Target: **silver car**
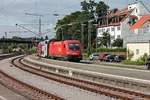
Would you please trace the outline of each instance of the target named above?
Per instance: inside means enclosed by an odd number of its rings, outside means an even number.
[[[92,53],[89,57],[90,60],[99,60],[99,53]]]

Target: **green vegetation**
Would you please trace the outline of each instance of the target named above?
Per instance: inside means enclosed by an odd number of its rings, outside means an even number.
[[[36,53],[36,47],[31,47],[33,48],[29,48],[26,52],[27,54],[31,54]]]
[[[0,49],[2,50],[2,53],[8,53],[21,52],[29,54],[34,53],[36,52],[36,48],[35,48],[34,44],[29,44],[31,45],[27,44],[23,44],[19,43],[21,44],[11,43],[1,43]]]
[[[146,63],[142,60],[138,60],[134,61],[129,60],[125,60],[121,62],[124,64],[131,65],[144,65]]]
[[[100,46],[105,46],[106,48],[110,47],[110,42],[111,42],[110,38],[110,34],[108,32],[104,32],[102,38],[100,39],[101,43]]]
[[[134,53],[132,51],[128,50],[127,51],[128,60],[131,60],[134,55]]]
[[[57,40],[61,40],[64,39],[64,40],[68,39],[72,39],[81,40],[81,32],[84,36],[84,48],[87,48],[88,44],[88,30],[90,30],[91,36],[92,46],[95,46],[96,34],[96,28],[94,24],[97,24],[97,20],[96,20],[91,23],[91,27],[89,28],[88,21],[92,19],[92,20],[102,16],[106,15],[109,8],[109,6],[107,5],[102,1],[97,2],[92,0],[87,1],[85,0],[81,2],[81,11],[77,11],[72,13],[69,15],[67,15],[63,18],[57,22],[56,27],[56,38]],[[82,31],[82,26],[84,23],[83,29]]]
[[[126,48],[98,48],[97,51],[100,52],[126,52],[127,51]],[[93,47],[92,52],[96,52],[96,49],[94,48]],[[84,52],[87,52],[89,50],[85,49]]]
[[[98,51],[101,52],[126,52],[126,48],[98,48]]]
[[[131,61],[131,60],[129,57],[128,60],[126,60],[122,61],[123,64],[132,65],[145,65],[148,55],[146,53],[138,59],[134,61]]]
[[[114,41],[113,43],[112,46],[117,47],[123,47],[123,39],[118,38],[115,40]]]

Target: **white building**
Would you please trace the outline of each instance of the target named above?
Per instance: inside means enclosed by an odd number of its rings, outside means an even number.
[[[136,60],[143,56],[145,54],[150,55],[150,13],[149,15],[145,15],[140,18],[135,24],[131,26],[129,35],[128,39],[129,38],[127,42],[127,48],[130,54],[131,52],[133,55],[132,59],[130,60]]]
[[[103,36],[103,32],[108,32],[111,36],[111,44],[115,39],[119,38],[123,38],[123,40],[127,37],[126,35],[128,32],[131,26],[131,25],[135,24],[137,20],[141,18],[141,16],[142,16],[149,13],[149,11],[145,5],[144,6],[143,2],[139,1],[140,2],[134,2],[136,3],[129,4],[127,8],[121,10],[115,9],[110,11],[108,15],[100,18],[99,21],[99,25],[97,31],[97,37],[100,38]],[[126,47],[126,42],[127,42],[125,39],[124,43],[124,47]]]

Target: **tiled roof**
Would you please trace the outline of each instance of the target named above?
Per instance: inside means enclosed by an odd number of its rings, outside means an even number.
[[[111,17],[115,16],[128,15],[129,13],[128,8],[124,8],[124,9],[116,11],[115,13],[111,13],[107,16]]]
[[[109,15],[101,17],[99,21],[103,21],[104,22],[105,20],[105,23],[102,23],[98,25],[99,28],[113,26],[119,26],[121,23],[122,22],[130,15],[133,10],[128,10],[128,8],[125,8],[120,10],[118,9],[112,10],[107,14]]]
[[[140,18],[135,24],[131,26],[130,30],[138,29],[142,27],[144,24],[146,22],[150,20],[150,14],[146,15],[145,15]]]

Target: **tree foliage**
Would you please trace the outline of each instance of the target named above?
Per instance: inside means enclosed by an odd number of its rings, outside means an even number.
[[[118,38],[115,40],[114,41],[113,43],[112,46],[117,47],[123,47],[123,39]]]
[[[88,13],[90,17],[90,18],[94,18],[94,15],[97,3],[95,1],[91,0],[88,1],[90,2],[88,2],[84,0],[85,1],[81,2],[81,9],[86,12],[88,12]]]
[[[108,4],[107,6],[103,1],[100,1],[97,5],[96,9],[96,13],[98,17],[100,17],[106,15],[109,8]]]
[[[111,42],[110,38],[110,34],[108,32],[104,32],[102,38],[100,39],[101,43],[101,45],[106,47],[107,49],[110,45],[110,40]]]
[[[72,13],[69,15],[67,15],[63,18],[59,20],[58,21],[55,28],[56,30],[56,36],[57,40],[62,40],[62,38],[63,36],[65,40],[68,39],[74,39],[81,40],[81,32],[82,34],[81,26],[82,28],[81,24],[85,24],[84,29],[84,42],[85,44],[83,45],[87,47],[88,39],[87,41],[88,35],[88,21],[95,18],[96,16],[99,17],[103,15],[103,12],[105,15],[109,7],[103,2],[102,1],[98,2],[97,2],[93,0],[89,0],[88,2],[85,0],[81,2],[81,11],[77,11]],[[91,32],[92,40],[90,41],[94,41],[96,37],[96,29],[92,27],[96,27],[93,25],[92,25]],[[96,22],[91,23],[94,24],[98,22]],[[95,45],[94,43],[93,45]]]

